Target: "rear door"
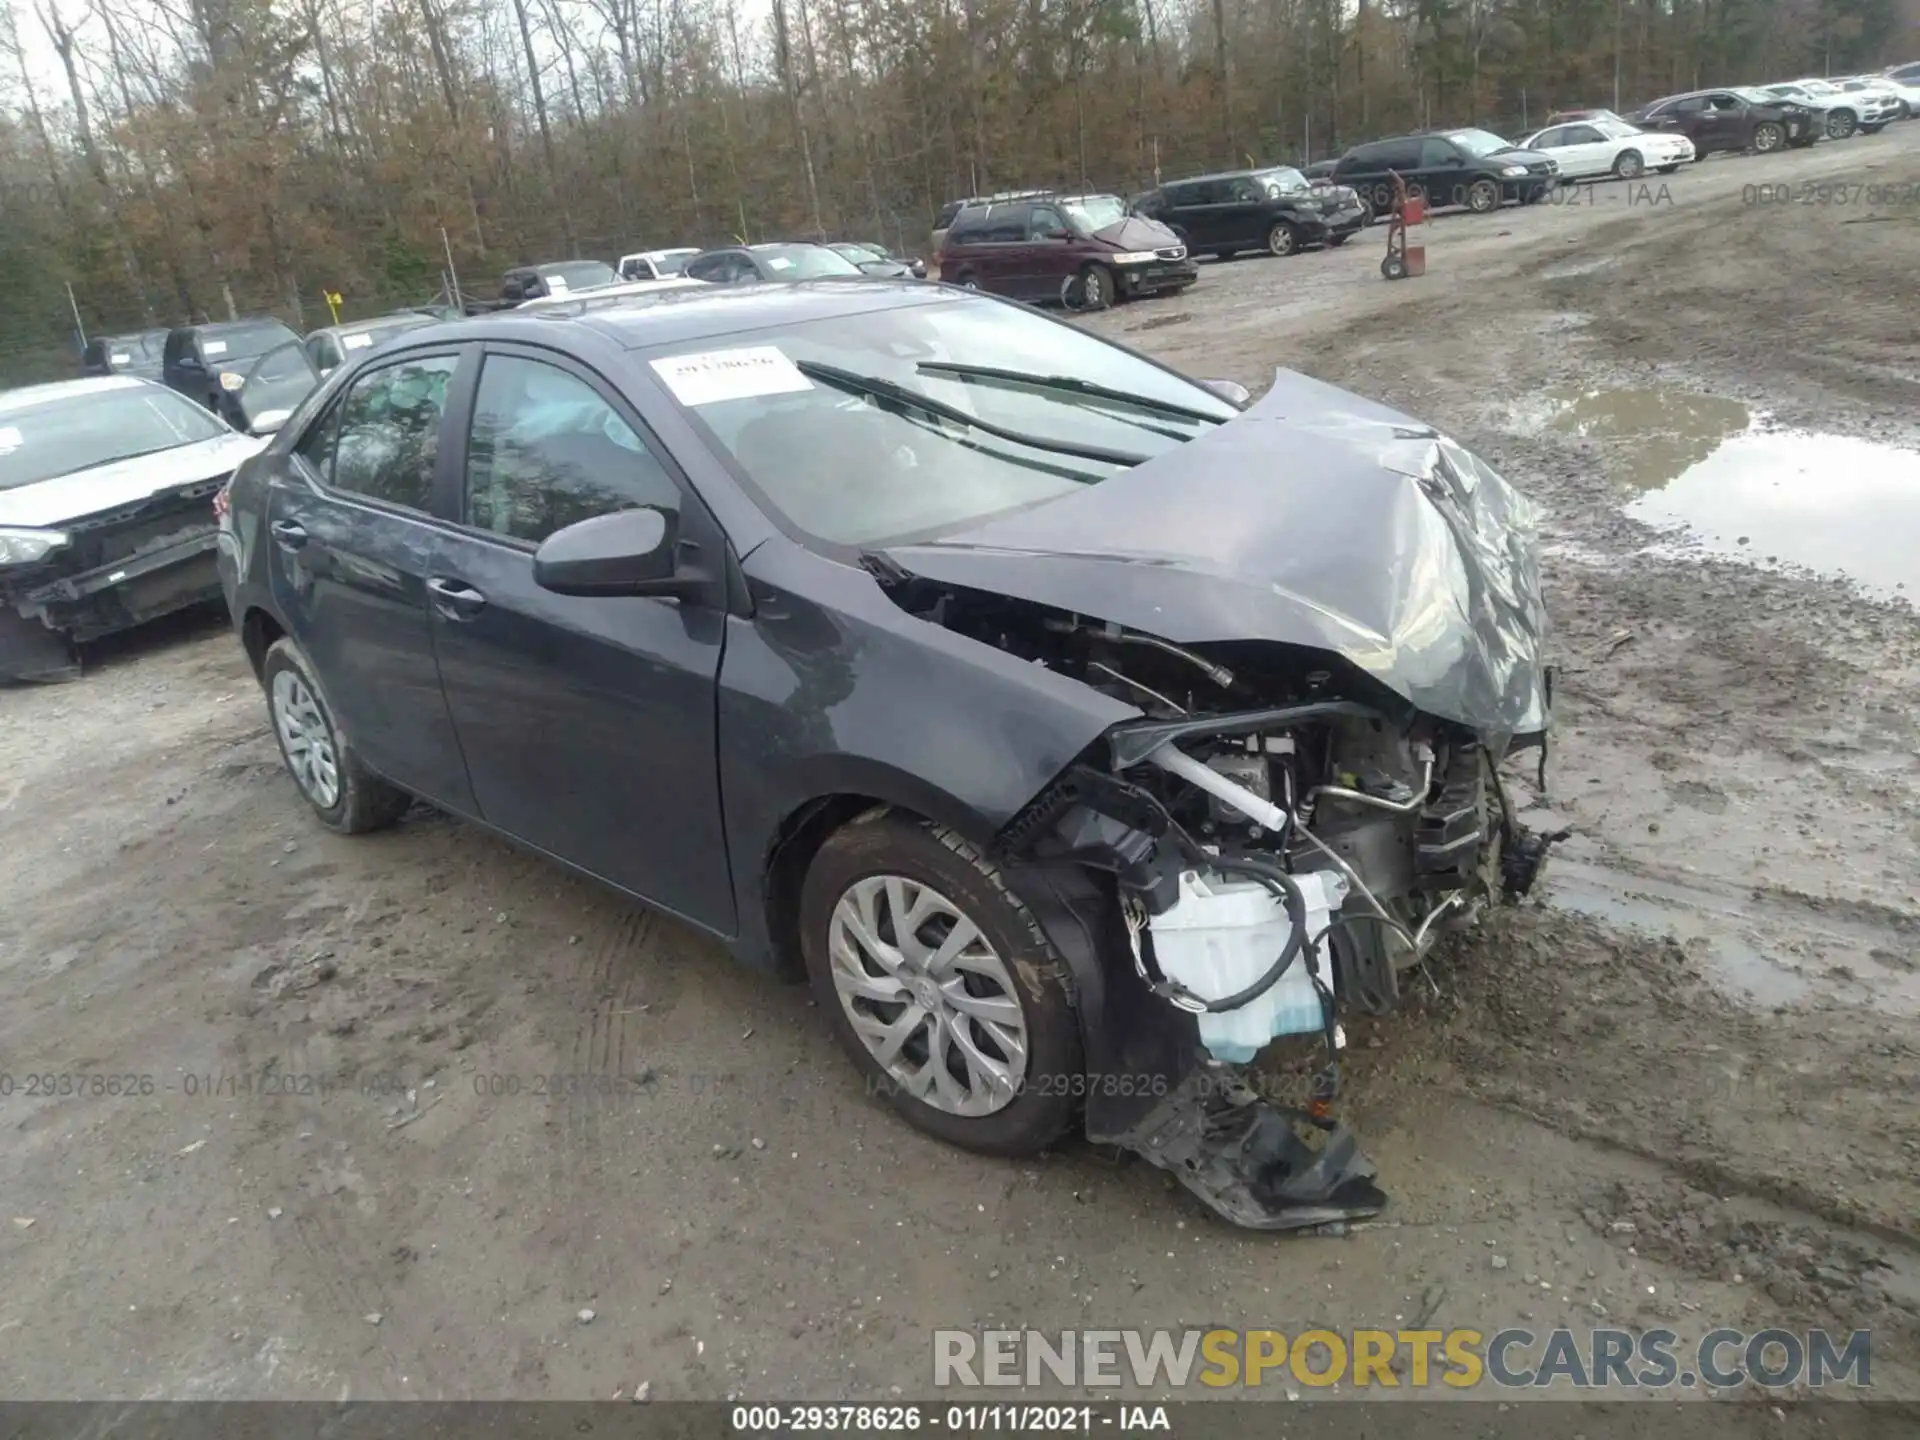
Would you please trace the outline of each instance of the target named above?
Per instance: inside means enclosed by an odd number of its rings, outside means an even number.
[[[716,689],[726,617],[722,606],[656,597],[569,597],[543,590],[533,582],[533,556],[539,543],[559,528],[616,510],[649,505],[677,518],[683,553],[692,546],[722,573],[726,544],[716,524],[689,491],[635,408],[599,375],[550,351],[489,345],[463,428],[456,530],[442,547],[428,583],[440,674],[482,818],[517,838],[717,932],[732,933],[736,915],[720,815],[716,745]]]
[[[432,517],[437,486],[449,485],[455,460],[444,440],[448,396],[461,352],[452,349],[400,356],[359,375],[296,443],[291,463],[275,480],[269,506],[269,586],[280,614],[312,663],[341,730],[368,765],[403,788],[457,812],[473,814],[475,807],[433,655],[426,589],[446,526]]]

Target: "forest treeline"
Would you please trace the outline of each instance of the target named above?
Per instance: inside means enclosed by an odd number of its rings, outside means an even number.
[[[834,234],[923,251],[932,213],[945,198],[1017,185],[1062,184],[1126,191],[1214,165],[1309,160],[1414,124],[1482,123],[1517,131],[1555,106],[1630,104],[1681,88],[1879,67],[1920,44],[1893,0],[10,0],[0,2],[0,382],[38,378],[71,365],[74,313],[92,330],[270,310],[300,327],[323,323],[325,292],[339,292],[349,315],[433,297],[453,270],[469,292],[490,293],[507,265],[673,244]]]

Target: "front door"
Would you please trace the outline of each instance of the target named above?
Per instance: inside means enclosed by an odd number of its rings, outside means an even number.
[[[720,814],[716,745],[716,690],[726,618],[722,609],[693,601],[651,597],[572,597],[544,591],[533,580],[533,552],[548,535],[575,522],[620,509],[649,505],[677,517],[683,552],[690,543],[713,565],[724,559],[724,539],[706,512],[671,473],[638,415],[599,376],[542,352],[490,346],[472,400],[456,531],[447,537],[429,587],[441,680],[469,769],[480,816],[507,833],[714,931],[733,933],[736,914]]]
[[[316,673],[341,732],[368,765],[401,787],[456,811],[473,813],[474,803],[435,665],[427,606],[429,569],[442,527],[430,520],[449,383],[459,363],[456,352],[403,358],[360,375],[298,441],[292,463],[275,482],[269,507],[270,587],[279,609]]]
[[[1066,281],[1074,271],[1072,232],[1063,213],[1051,205],[1035,204],[1029,209],[1026,238],[1016,260],[1015,289],[1005,292],[1030,300],[1060,299]]]

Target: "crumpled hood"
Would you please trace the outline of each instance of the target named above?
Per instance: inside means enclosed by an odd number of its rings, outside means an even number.
[[[1173,231],[1161,222],[1139,215],[1127,215],[1117,222],[1094,232],[1094,237],[1114,245],[1124,251],[1154,250],[1179,246],[1183,243]]]
[[[264,448],[268,441],[234,432],[15,488],[0,490],[0,526],[53,527],[103,511],[119,509],[173,488],[229,475],[242,461]]]
[[[1268,394],[1242,415],[1099,485],[931,542],[891,548],[887,554],[916,575],[1100,618],[1183,644],[1263,640],[1318,649],[1343,657],[1426,713],[1472,727],[1495,748],[1545,729],[1547,705],[1541,656],[1544,624],[1531,503],[1476,457],[1421,422],[1295,372],[1281,370]]]

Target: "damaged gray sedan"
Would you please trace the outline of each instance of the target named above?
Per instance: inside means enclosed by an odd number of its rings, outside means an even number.
[[[113,375],[0,392],[0,681],[60,680],[79,672],[75,645],[221,596],[216,570],[214,498],[240,461],[257,452],[265,442],[236,433],[225,422],[176,392],[145,379]]]
[[[1018,306],[942,287],[863,280],[670,293],[639,304],[500,316],[419,330],[332,379],[230,485],[221,545],[222,580],[291,773],[321,822],[347,832],[391,824],[415,797],[490,827],[720,936],[743,961],[805,973],[850,1055],[910,1122],[959,1145],[995,1154],[1030,1154],[1072,1130],[1139,1152],[1237,1224],[1283,1230],[1376,1212],[1386,1200],[1337,1107],[1342,1015],[1386,1012],[1437,937],[1531,886],[1547,847],[1510,813],[1497,766],[1547,737],[1541,606],[1529,508],[1488,466],[1421,423],[1287,371],[1257,404]],[[1296,1105],[1272,1103],[1256,1072],[1277,1043],[1319,1051]]]

